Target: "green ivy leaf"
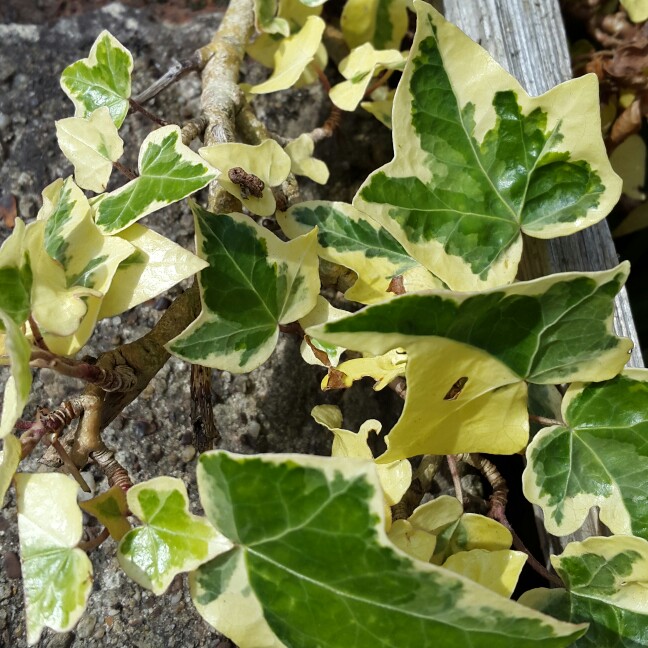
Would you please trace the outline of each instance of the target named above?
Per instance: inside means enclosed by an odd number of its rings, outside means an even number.
[[[599,506],[601,520],[614,533],[635,535],[648,540],[648,370],[627,370],[623,374],[605,382],[571,385],[563,400],[562,413],[566,425],[545,428],[537,434],[527,449],[528,464],[523,476],[524,491],[527,498],[543,508],[545,527],[553,535],[566,535],[580,528],[592,506]]]
[[[28,645],[33,645],[37,642],[45,625],[60,633],[71,629],[83,613],[92,584],[92,565],[86,554],[75,546],[80,541],[82,533],[82,514],[76,502],[78,486],[71,478],[58,473],[36,474],[19,473],[15,476],[23,583],[26,604]]]
[[[129,51],[105,29],[99,35],[92,46],[89,57],[78,61],[67,67],[61,75],[61,87],[74,104],[76,117],[85,117],[101,107],[108,107],[112,120],[117,127],[121,126],[129,110],[129,99],[131,92],[131,74],[133,67],[133,60]]]
[[[302,648],[375,647],[377,643],[405,648],[434,645],[440,648],[469,645],[483,648],[546,646],[566,646],[583,632],[581,628],[541,616],[447,571],[412,560],[392,548],[383,531],[383,503],[379,482],[373,466],[369,462],[294,455],[239,456],[220,451],[203,453],[199,459],[197,476],[202,505],[211,522],[235,544],[235,548],[191,574],[192,597],[201,615],[241,646],[298,646]],[[249,627],[247,614],[233,614],[232,604],[241,604],[245,612],[252,611]]]
[[[32,281],[31,268],[26,257],[24,245],[26,228],[22,219],[16,219],[14,229],[11,234],[4,242],[0,248],[0,309],[18,326],[22,325],[29,316],[31,307],[30,296]],[[0,325],[0,331],[5,330]]]
[[[167,345],[170,352],[191,362],[237,373],[248,372],[265,362],[276,346],[280,325],[292,322],[307,314],[315,305],[319,290],[319,281],[315,232],[286,243],[242,214],[212,214],[193,203],[192,208],[196,222],[197,250],[200,256],[209,262],[209,267],[200,273],[201,298],[203,307],[201,314],[186,330]]]
[[[648,645],[648,602],[646,596],[648,585],[648,542],[639,538],[627,536],[591,537],[582,542],[569,543],[561,555],[551,557],[551,561],[567,589],[537,589],[524,593],[520,599],[520,603],[567,621],[578,623],[587,622],[589,626],[587,633],[574,644],[575,648],[598,648],[607,647],[640,648]]]
[[[357,282],[344,294],[347,299],[364,303],[372,303],[383,300],[389,296],[388,290],[391,280],[398,275],[402,275],[406,288],[412,288],[407,284],[410,276],[418,281],[415,289],[443,287],[441,282],[428,272],[404,250],[400,244],[386,229],[351,206],[341,202],[309,201],[294,205],[287,212],[278,214],[277,219],[284,233],[293,239],[317,227],[318,255],[325,260],[344,266],[354,271],[358,277]]]
[[[598,85],[594,74],[563,83],[540,97],[529,97],[516,80],[495,63],[488,53],[448,22],[426,2],[415,2],[418,18],[415,41],[396,94],[393,116],[395,159],[370,176],[354,198],[354,205],[386,227],[412,256],[455,290],[475,290],[511,282],[515,277],[522,248],[522,232],[534,237],[549,238],[571,234],[600,220],[613,208],[621,192],[621,182],[609,164],[600,133]]]
[[[604,380],[616,375],[627,361],[631,342],[614,336],[612,330],[613,299],[626,279],[629,265],[623,264],[614,269],[596,273],[565,273],[474,294],[443,291],[404,295],[382,304],[372,305],[353,315],[306,330],[308,334],[326,342],[377,355],[402,346],[407,352],[407,396],[402,417],[386,438],[388,451],[378,459],[386,462],[422,454],[453,454],[465,452],[515,453],[525,448],[528,438],[527,391],[525,382],[551,384],[583,380]]]
[[[127,500],[130,510],[146,525],[129,531],[122,539],[119,545],[117,555],[121,567],[134,581],[160,595],[167,589],[176,574],[194,569],[206,561],[231,548],[231,543],[218,533],[205,519],[189,513],[188,508],[189,503],[186,488],[180,479],[168,477],[158,477],[133,486],[127,493]]]
[[[114,191],[103,195],[92,205],[96,210],[96,223],[106,234],[115,234],[147,215],[159,209],[182,199],[204,187],[216,176],[216,172],[198,155],[182,143],[180,128],[174,125],[168,125],[153,132],[144,140],[139,153],[139,166],[140,176]]]

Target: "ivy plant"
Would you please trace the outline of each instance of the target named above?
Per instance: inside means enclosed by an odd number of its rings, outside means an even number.
[[[193,603],[207,622],[242,648],[412,646],[648,646],[648,372],[625,369],[632,343],[612,331],[613,304],[629,273],[628,263],[601,272],[569,272],[516,282],[524,236],[548,238],[572,234],[603,219],[616,203],[622,186],[607,160],[600,132],[596,79],[586,75],[533,98],[481,48],[426,3],[415,0],[416,34],[408,38],[408,4],[402,0],[347,0],[340,17],[338,69],[344,81],[330,88],[322,0],[233,0],[215,37],[202,51],[204,120],[153,128],[140,147],[137,174],[119,162],[126,147],[118,131],[132,110],[146,111],[130,97],[133,57],[114,34],[101,32],[87,57],[64,69],[60,84],[74,104],[74,114],[55,123],[55,134],[74,174],[46,186],[38,218],[26,225],[20,218],[0,249],[0,358],[8,365],[0,425],[0,497],[16,488],[28,644],[36,644],[44,628],[66,632],[82,616],[92,586],[92,564],[87,552],[109,537],[116,543],[115,559],[129,577],[159,595],[179,573],[188,573]],[[332,405],[314,407],[312,417],[333,434],[331,457],[290,454],[239,455],[203,445],[196,467],[201,515],[181,479],[163,475],[136,485],[101,436],[108,423],[143,390],[171,355],[190,363],[208,387],[211,370],[248,373],[272,356],[281,332],[300,336],[302,357],[320,373],[323,389],[345,389],[367,376],[378,390],[391,388],[406,401],[397,423],[369,419],[356,432],[343,426],[343,411]],[[329,169],[314,156],[316,143],[332,134],[342,114],[360,105],[393,130],[394,158],[365,179],[352,200],[297,200],[295,174],[326,184]],[[543,510],[546,532],[563,536],[577,531],[593,506],[612,534],[573,542],[545,568],[525,548],[505,514],[507,486],[493,461],[483,455],[526,454],[522,494]],[[291,139],[271,135],[244,98],[320,81],[330,93],[331,117],[320,127]],[[194,285],[181,294],[148,336],[104,353],[96,362],[78,358],[97,321],[137,306],[195,274]],[[24,422],[34,368],[46,367],[88,382],[84,393]],[[108,488],[79,506],[70,476],[27,473],[20,464],[42,441],[51,445],[64,469],[88,490],[80,471],[92,462],[108,476]],[[190,197],[196,236],[195,254],[150,229],[165,207]],[[478,512],[461,495],[457,463],[472,465],[493,490]],[[236,71],[247,51],[273,69],[265,82],[240,88]],[[511,599],[527,560],[557,589],[536,588]],[[81,507],[106,527],[93,542],[82,541]],[[431,488],[445,460],[454,479],[454,497]],[[80,424],[62,440],[58,437],[74,418]]]

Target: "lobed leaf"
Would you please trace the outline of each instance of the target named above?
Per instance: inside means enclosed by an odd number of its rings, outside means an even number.
[[[354,205],[386,227],[409,253],[454,290],[470,290],[486,288],[514,281],[522,248],[522,232],[534,237],[548,238],[570,234],[601,220],[617,202],[622,183],[611,169],[601,137],[597,80],[592,74],[561,84],[540,97],[529,97],[516,80],[495,63],[488,53],[448,22],[426,2],[415,1],[418,20],[415,40],[395,97],[393,118],[395,158],[368,178],[354,199]]]
[[[218,179],[219,184],[227,191],[238,198],[245,207],[254,213],[261,216],[270,216],[275,213],[276,203],[271,188],[278,186],[286,179],[290,172],[291,166],[291,159],[278,143],[271,139],[267,139],[258,145],[251,145],[239,143],[223,143],[201,148],[199,154],[221,173]],[[251,190],[233,182],[230,177],[230,171],[236,168],[242,168],[245,172],[254,176],[263,183],[261,190],[261,195],[257,196]]]
[[[648,586],[648,543],[643,539],[627,536],[591,537],[581,542],[571,542],[560,556],[551,556],[551,562],[566,585],[566,589],[538,589],[523,593],[519,603],[541,610],[556,617],[578,623],[586,621],[589,625],[587,633],[575,642],[575,648],[597,648],[605,646],[617,646],[625,648],[639,648],[648,644],[648,604],[645,593]]]
[[[138,220],[149,214],[184,198],[204,187],[216,176],[215,170],[208,166],[201,157],[182,143],[180,128],[175,125],[170,125],[158,129],[147,136],[140,149],[138,163],[140,175],[123,186],[109,193],[103,194],[93,205],[96,211],[96,224],[107,234],[116,234]]]
[[[378,460],[391,461],[421,454],[453,454],[465,452],[515,453],[525,447],[528,439],[527,391],[525,382],[552,384],[581,380],[606,380],[617,374],[627,362],[631,341],[614,336],[612,330],[613,299],[627,278],[628,266],[623,264],[613,270],[591,273],[565,273],[474,294],[437,291],[399,296],[387,302],[370,306],[351,316],[308,329],[307,334],[329,343],[377,355],[401,347],[407,352],[407,397],[401,418],[386,438],[388,451]]]
[[[24,223],[21,219],[16,219],[13,231],[0,248],[0,309],[18,326],[22,325],[27,319],[31,311],[30,297],[32,278],[31,268],[25,252],[25,235],[26,229]],[[4,330],[2,322],[0,322],[0,331]]]
[[[98,315],[99,319],[116,315],[136,306],[166,291],[173,286],[204,268],[209,264],[184,248],[152,230],[135,223],[116,235],[131,244],[135,250],[132,254],[119,264],[110,287],[102,300]]]
[[[314,147],[314,142],[312,137],[307,132],[290,142],[285,147],[285,151],[291,159],[291,172],[296,175],[305,176],[319,184],[326,184],[330,176],[328,168],[324,162],[313,157]]]
[[[575,531],[582,525],[591,507],[598,506],[601,520],[613,533],[630,534],[648,539],[648,402],[648,370],[634,369],[605,382],[571,385],[563,400],[562,412],[565,425],[544,428],[535,437],[527,449],[527,466],[523,474],[524,494],[530,501],[542,506],[546,530],[555,535],[566,535]]]
[[[279,45],[274,55],[274,70],[271,76],[265,81],[249,88],[248,91],[253,94],[262,94],[284,90],[294,85],[299,79],[309,64],[313,61],[321,42],[325,27],[325,22],[317,16],[311,15],[306,20],[303,26],[297,33],[290,35],[289,27],[286,22],[286,29],[280,32],[286,37]]]
[[[374,647],[377,640],[384,645],[410,647],[434,644],[439,647],[463,645],[493,648],[508,646],[567,646],[584,631],[582,627],[562,623],[530,611],[446,570],[413,561],[391,547],[383,531],[383,502],[376,474],[370,464],[358,461],[291,455],[236,456],[222,451],[201,454],[197,474],[202,505],[210,521],[237,546],[191,574],[192,596],[200,613],[240,646],[299,646],[303,648]],[[252,611],[250,627],[244,614],[233,614],[233,603],[243,602],[247,611]]]
[[[85,608],[92,584],[92,565],[88,557],[81,549],[75,548],[82,536],[82,515],[76,501],[78,487],[72,479],[60,473],[35,474],[19,473],[15,477],[17,495],[18,523],[23,582],[26,606],[28,644],[33,645],[37,642],[45,625],[58,632],[65,632],[71,629],[81,616]]]
[[[126,493],[118,486],[114,486],[98,495],[88,500],[79,502],[81,509],[93,516],[102,524],[107,528],[111,536],[117,541],[121,540],[124,535],[132,528],[128,520],[129,510],[126,499]]]
[[[345,382],[348,380],[347,388],[354,382],[364,377],[372,377],[376,382],[373,387],[376,392],[386,388],[395,378],[406,375],[407,356],[402,349],[395,349],[379,356],[371,356],[360,358],[354,358],[344,361],[336,367],[336,374],[343,374]],[[326,389],[330,382],[330,373],[322,380],[322,388]]]
[[[361,107],[372,115],[388,128],[392,130],[392,114],[395,91],[381,86],[372,92],[370,96],[371,101],[364,101],[360,103]]]
[[[370,43],[377,49],[398,49],[407,31],[408,23],[407,4],[406,0],[347,0],[341,15],[340,22],[344,39],[351,49],[360,46],[365,43]]]
[[[76,182],[80,187],[99,193],[105,191],[113,168],[113,163],[120,158],[123,152],[123,143],[113,122],[108,107],[104,106],[94,111],[86,118],[73,117],[56,121],[56,129],[59,145],[65,156],[74,165]]]
[[[78,61],[67,67],[61,75],[61,87],[74,104],[76,117],[85,117],[99,108],[106,106],[116,127],[121,126],[129,110],[129,99],[131,92],[131,74],[133,67],[133,60],[129,51],[105,29],[99,35],[91,48],[89,57]]]
[[[191,362],[237,373],[248,372],[265,362],[276,346],[280,325],[296,321],[314,308],[319,290],[319,278],[315,251],[316,237],[314,233],[286,243],[242,214],[213,214],[192,203],[196,224],[197,248],[199,255],[209,262],[209,267],[200,272],[202,311],[199,317],[181,334],[169,342],[167,347],[170,352]]]
[[[383,300],[389,295],[388,290],[392,279],[397,276],[403,276],[404,283],[408,284],[409,277],[416,275],[418,283],[417,288],[438,288],[443,287],[438,280],[420,266],[385,229],[350,205],[340,202],[310,201],[293,205],[287,212],[278,214],[277,219],[284,233],[291,238],[302,235],[317,227],[318,255],[325,260],[347,267],[354,271],[359,279],[345,294],[346,299],[363,303],[372,303]]]
[[[145,525],[132,529],[121,540],[116,554],[121,567],[137,583],[159,595],[163,593],[177,574],[195,569],[201,564],[230,549],[232,545],[204,519],[188,512],[189,501],[185,485],[180,479],[162,476],[134,485],[127,493],[128,507]]]

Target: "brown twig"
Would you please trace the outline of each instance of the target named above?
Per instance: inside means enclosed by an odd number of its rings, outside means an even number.
[[[108,481],[109,487],[117,486],[125,492],[133,486],[132,481],[126,470],[116,459],[113,452],[103,445],[100,449],[92,452],[90,456],[95,462],[106,476]]]
[[[463,492],[461,484],[461,478],[459,472],[456,456],[452,455],[445,455],[452,479],[455,493],[455,496],[462,505],[463,507],[464,499]]]
[[[30,313],[29,320],[29,325],[33,338],[34,345],[43,350],[49,352],[49,349],[42,335],[39,327],[37,323],[34,319]]]
[[[215,423],[211,395],[212,372],[210,368],[195,364],[191,367],[191,382],[190,386],[191,400],[191,417],[194,436],[194,444],[197,452],[202,453],[214,447],[221,438]]]
[[[145,103],[153,98],[168,87],[177,81],[189,72],[194,70],[198,70],[205,66],[206,60],[202,50],[197,50],[193,55],[182,61],[173,61],[169,69],[163,75],[147,88],[135,97],[134,101],[139,104]]]
[[[52,439],[48,442],[56,451],[62,462],[65,467],[80,486],[84,492],[90,493],[91,489],[70,457],[56,435],[52,435]]]
[[[105,526],[100,533],[96,536],[86,541],[81,541],[77,544],[78,548],[79,548],[88,553],[97,548],[110,536],[109,530]]]
[[[117,161],[112,162],[114,168],[118,170],[121,174],[129,180],[134,180],[139,176],[133,170],[128,167]]]
[[[139,112],[152,122],[157,124],[161,126],[166,126],[170,124],[169,122],[151,112],[145,108],[135,100],[129,97],[129,103],[131,111],[135,112]]]
[[[189,121],[184,124],[181,129],[181,136],[182,142],[186,147],[194,140],[202,137],[207,126],[207,120],[201,116],[197,118]]]
[[[564,424],[563,422],[556,419],[546,417],[537,415],[529,414],[529,420],[537,423],[544,426],[563,426]]]

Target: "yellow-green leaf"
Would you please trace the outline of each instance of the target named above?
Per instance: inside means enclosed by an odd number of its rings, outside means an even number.
[[[375,117],[384,125],[391,130],[392,126],[392,115],[395,90],[391,90],[382,85],[370,94],[371,101],[364,101],[360,103],[360,106]]]
[[[2,439],[2,449],[0,452],[0,508],[4,507],[4,501],[6,493],[10,485],[21,458],[21,451],[22,447],[20,441],[14,435],[8,435]]]
[[[336,371],[342,373],[353,382],[369,376],[375,380],[374,390],[378,391],[384,389],[391,381],[400,376],[405,376],[407,364],[407,354],[401,349],[396,349],[379,356],[370,356],[362,358],[354,358],[343,362],[336,367]],[[322,387],[325,388],[328,383],[329,375],[323,379]]]
[[[224,143],[201,148],[198,153],[221,173],[218,179],[220,185],[241,201],[242,205],[259,216],[271,216],[275,212],[276,204],[271,188],[280,185],[287,177],[290,172],[291,160],[279,144],[273,140],[268,139],[256,146],[238,143]],[[264,184],[250,189],[232,181],[232,170],[239,168],[255,177]]]
[[[111,536],[118,542],[131,528],[127,518],[129,511],[125,492],[118,486],[114,486],[95,497],[85,501],[79,502],[79,506],[86,512],[95,517],[107,528]]]
[[[377,49],[399,48],[408,26],[407,0],[347,0],[341,15],[341,26],[344,38],[351,49],[366,43],[370,43]]]
[[[635,23],[641,23],[648,20],[648,2],[645,0],[622,0],[621,3],[626,10],[631,20]]]
[[[0,310],[10,317],[16,325],[21,326],[29,316],[31,307],[30,296],[32,281],[32,273],[25,247],[25,237],[26,229],[24,223],[21,219],[16,219],[14,229],[0,247]],[[0,319],[0,332],[4,330]]]
[[[334,86],[329,93],[330,100],[342,110],[354,111],[362,100],[373,77],[380,71],[386,69],[402,69],[406,60],[405,56],[395,49],[377,50],[368,42],[354,49],[339,65],[339,70],[346,80]]]
[[[108,107],[104,106],[94,111],[87,118],[73,117],[55,121],[58,142],[64,154],[74,166],[76,183],[81,187],[99,193],[105,191],[112,171],[112,163],[120,158],[123,152],[123,143],[113,122]]]
[[[61,473],[34,474],[20,473],[15,476],[17,496],[18,524],[23,582],[26,606],[28,644],[33,645],[37,642],[45,626],[59,632],[69,631],[83,614],[92,585],[92,565],[86,554],[76,547],[82,536],[82,514],[76,502],[78,487],[75,481]]]
[[[409,520],[401,519],[394,521],[388,531],[388,536],[391,542],[402,551],[408,555],[424,562],[429,562],[433,555],[436,544],[436,536],[433,534],[413,526]]]
[[[313,408],[311,414],[316,422],[330,430],[334,435],[332,450],[332,456],[373,460],[373,455],[368,443],[369,433],[379,434],[383,424],[373,418],[364,422],[357,433],[342,428],[342,413],[338,407],[331,405],[320,405]],[[399,502],[411,484],[412,478],[412,469],[409,461],[404,460],[376,466],[387,505],[392,506]]]
[[[127,493],[127,499],[130,510],[145,524],[128,532],[122,539],[118,548],[117,556],[122,569],[139,584],[159,595],[167,589],[176,574],[195,569],[203,563],[231,548],[232,544],[212,527],[206,519],[192,514],[188,511],[189,501],[185,485],[180,479],[168,477],[158,477],[133,486]]]
[[[311,136],[305,133],[286,145],[285,151],[289,156],[291,160],[291,170],[293,174],[307,177],[320,184],[326,184],[329,177],[329,172],[328,168],[324,162],[313,157],[314,147],[314,142]]]
[[[296,83],[306,68],[313,60],[319,47],[325,27],[325,22],[317,16],[308,17],[300,31],[288,37],[289,31],[283,32],[287,37],[280,44],[274,56],[274,70],[271,76],[264,82],[248,89],[253,94],[263,94],[287,89]]]
[[[164,292],[176,284],[206,267],[208,263],[166,237],[136,223],[116,235],[130,244],[136,249],[130,256],[120,263],[108,291],[102,300],[98,315],[99,319],[116,315],[136,306]]]

